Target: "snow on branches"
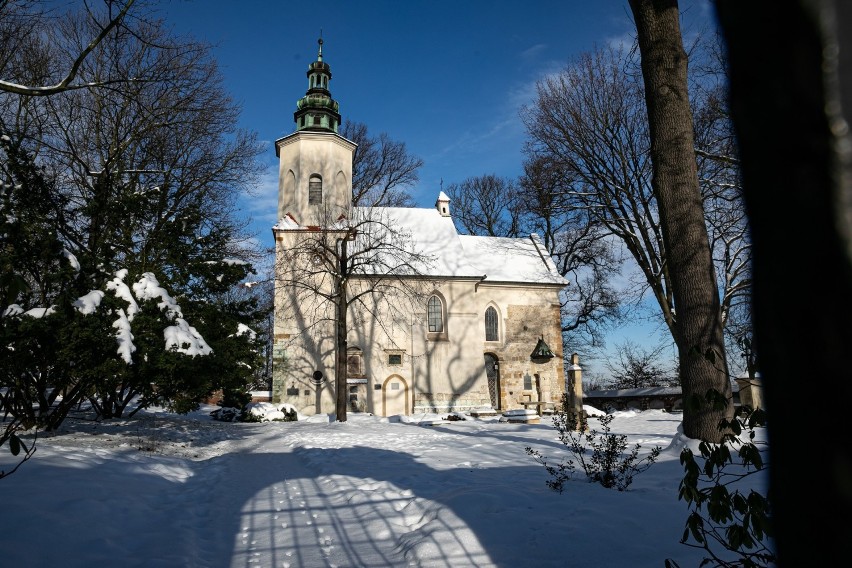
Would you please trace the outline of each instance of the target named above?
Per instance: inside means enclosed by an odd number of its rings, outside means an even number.
[[[139,302],[150,300],[159,300],[157,306],[171,324],[162,329],[166,350],[173,350],[191,356],[212,354],[212,349],[198,331],[185,320],[179,305],[166,289],[161,286],[154,274],[149,272],[143,273],[136,282],[129,286],[124,282],[128,272],[125,268],[116,272],[113,279],[104,286],[118,299],[127,303],[126,308],[113,309],[111,313],[117,317],[111,326],[116,329],[115,336],[117,347],[116,353],[129,365],[133,363],[132,354],[137,350],[133,342],[132,323],[135,317],[140,311]],[[100,290],[93,290],[75,300],[72,305],[84,316],[95,313],[99,309],[106,294]],[[13,304],[5,309],[3,317],[26,316],[40,318],[55,312],[55,306],[33,308],[26,311],[19,305]]]

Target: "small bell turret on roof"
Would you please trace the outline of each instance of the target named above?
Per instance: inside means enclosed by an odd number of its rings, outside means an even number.
[[[439,213],[444,217],[450,217],[450,211],[449,207],[450,199],[443,191],[440,191],[439,195],[436,201],[435,206]]]
[[[532,360],[537,361],[544,361],[552,359],[554,356],[554,354],[546,343],[542,336],[538,341],[533,351],[530,356]]]

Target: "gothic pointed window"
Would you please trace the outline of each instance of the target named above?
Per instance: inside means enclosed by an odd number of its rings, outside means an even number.
[[[308,203],[311,205],[322,203],[322,178],[316,174],[312,174],[309,179],[309,196]]]
[[[443,308],[441,300],[436,296],[432,295],[429,299],[427,305],[427,309],[428,331],[432,333],[438,333],[443,332]]]
[[[485,321],[486,341],[499,341],[498,324],[498,317],[497,312],[494,307],[489,306],[485,312]]]

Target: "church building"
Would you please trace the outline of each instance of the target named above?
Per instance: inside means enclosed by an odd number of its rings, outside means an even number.
[[[345,384],[349,412],[366,412],[381,416],[460,412],[491,412],[558,404],[566,388],[560,320],[560,294],[567,285],[536,234],[521,239],[460,235],[453,221],[451,199],[437,190],[434,208],[361,207],[352,205],[353,158],[358,146],[338,133],[341,122],[338,103],[330,94],[331,69],[323,59],[320,39],[318,57],[307,69],[308,91],[297,103],[294,132],[274,142],[279,164],[278,222],[273,229],[276,246],[276,274],[272,401],[293,404],[302,414],[335,413],[337,384]]]

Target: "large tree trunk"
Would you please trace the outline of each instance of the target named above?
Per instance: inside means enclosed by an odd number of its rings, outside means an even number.
[[[674,335],[678,350],[684,401],[683,433],[690,438],[717,442],[721,441],[720,420],[731,418],[733,413],[732,396],[724,345],[719,298],[699,187],[694,149],[693,125],[687,85],[687,59],[680,32],[677,0],[629,0],[636,23],[651,141],[652,185],[657,201],[676,311]],[[707,395],[712,389],[719,395],[713,403],[707,401]]]
[[[347,287],[346,277],[348,271],[347,238],[337,240],[340,247],[339,265],[340,275],[336,281],[337,291],[335,298],[336,302],[336,348],[335,383],[336,409],[336,420],[342,422],[347,421],[348,392],[347,385],[347,337],[348,327],[347,314],[348,304],[346,291]]]
[[[852,339],[852,164],[848,127],[852,120],[852,44],[837,30],[852,30],[852,7],[848,1],[762,1],[718,0],[718,13],[727,43],[731,77],[731,107],[740,149],[746,206],[752,229],[755,337],[769,415],[768,427],[771,447],[770,496],[773,509],[779,566],[834,566],[849,556],[848,543],[852,530],[852,452],[848,446],[848,420],[842,408],[852,397],[848,355]],[[809,413],[810,395],[824,395],[820,414]]]
[[[336,340],[335,390],[336,402],[336,420],[342,422],[347,421],[347,314],[346,302],[343,297],[337,297]]]

